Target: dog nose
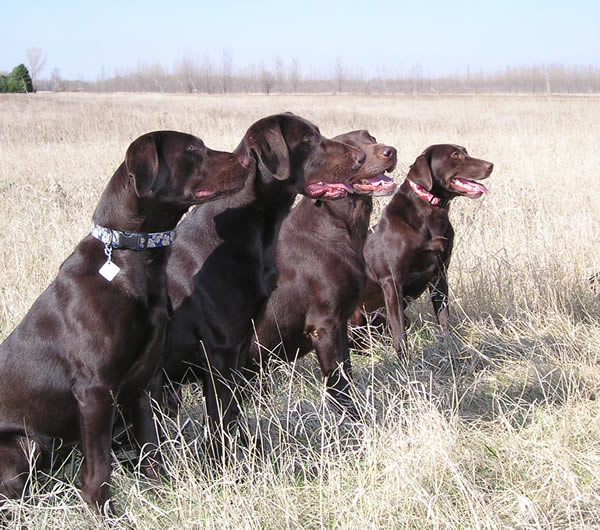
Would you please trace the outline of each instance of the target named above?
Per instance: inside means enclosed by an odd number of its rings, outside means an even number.
[[[396,150],[395,148],[390,146],[386,146],[381,152],[381,156],[382,156],[386,158],[391,158],[395,156],[396,154]]]
[[[248,156],[243,155],[243,156],[238,157],[239,163],[245,168],[249,168],[251,163],[251,161],[252,159]]]
[[[486,172],[491,173],[493,169],[494,165],[493,163],[488,162],[485,166],[485,168]]]

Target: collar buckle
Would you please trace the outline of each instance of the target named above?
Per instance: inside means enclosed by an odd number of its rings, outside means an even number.
[[[113,231],[116,237],[113,241],[113,246],[135,249],[146,249],[147,239],[144,234],[132,232],[118,231]]]

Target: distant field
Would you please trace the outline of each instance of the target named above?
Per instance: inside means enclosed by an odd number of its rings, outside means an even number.
[[[0,96],[0,338],[5,338],[52,279],[62,261],[87,232],[98,197],[133,139],[149,130],[172,129],[198,134],[210,148],[233,150],[252,121],[268,114],[290,110],[315,122],[327,137],[362,127],[398,149],[397,182],[401,182],[414,159],[428,144],[449,142],[464,145],[471,154],[496,164],[489,182],[490,195],[480,200],[457,199],[450,212],[457,234],[450,274],[452,335],[445,337],[437,330],[426,299],[411,306],[410,359],[399,362],[386,337],[373,337],[372,356],[353,356],[356,392],[364,419],[360,429],[344,423],[324,407],[318,364],[311,356],[293,366],[276,366],[269,378],[270,391],[263,396],[257,391],[245,408],[241,429],[248,430],[249,447],[241,446],[232,465],[217,475],[204,470],[196,439],[202,434],[200,390],[192,386],[179,425],[160,421],[173,439],[165,445],[169,475],[162,485],[151,487],[120,462],[114,466],[113,491],[122,516],[113,523],[122,528],[600,528],[600,297],[595,297],[587,278],[600,270],[600,97],[466,96],[256,96],[39,94]],[[13,528],[94,528],[99,524],[78,498],[70,470],[49,480],[39,476],[39,490],[33,497],[6,505],[12,520],[0,524]],[[261,455],[252,450],[259,446],[272,448]],[[373,222],[385,203],[379,202]]]

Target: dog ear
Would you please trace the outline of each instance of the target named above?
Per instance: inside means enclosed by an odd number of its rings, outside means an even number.
[[[410,168],[408,173],[407,178],[429,191],[433,188],[433,180],[431,171],[426,155],[420,155]]]
[[[279,120],[274,119],[263,126],[261,130],[255,132],[251,132],[248,138],[248,143],[251,149],[256,155],[260,172],[266,176],[280,180],[284,180],[290,177],[291,172],[288,147],[283,136]]]
[[[150,193],[157,179],[159,169],[158,150],[157,152],[156,140],[153,134],[145,134],[134,141],[129,147],[126,154],[125,163],[128,174],[133,180],[136,193],[140,198]]]

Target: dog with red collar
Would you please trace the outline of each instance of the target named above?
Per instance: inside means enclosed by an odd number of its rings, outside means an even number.
[[[394,348],[399,352],[405,352],[407,347],[406,331],[408,322],[405,315],[405,309],[408,302],[417,298],[429,287],[433,305],[439,325],[447,332],[449,316],[447,271],[453,247],[454,231],[449,218],[449,206],[453,198],[463,196],[476,199],[489,192],[479,181],[489,177],[493,169],[493,163],[471,157],[464,147],[451,144],[439,144],[428,147],[413,163],[405,180],[384,210],[378,224],[368,238],[364,248],[364,254],[368,279],[359,306],[353,314],[351,322],[356,325],[366,325],[366,315],[384,307],[385,311],[379,311],[372,323],[377,325],[387,320],[392,334]]]

